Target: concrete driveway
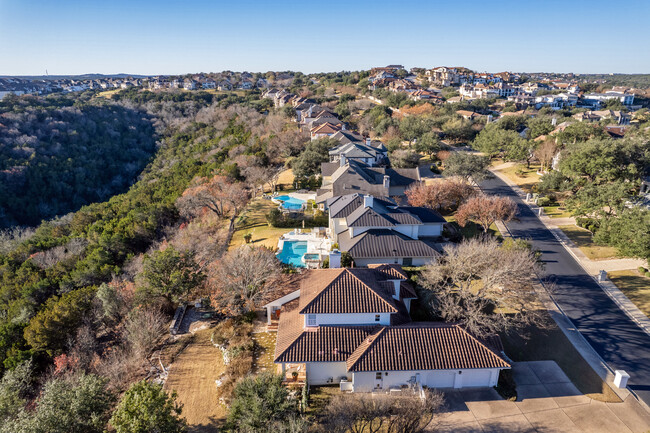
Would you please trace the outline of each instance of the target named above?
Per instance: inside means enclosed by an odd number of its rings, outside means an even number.
[[[516,362],[513,367],[513,375],[517,384],[518,398],[516,402],[506,401],[493,389],[472,389],[447,391],[445,395],[449,411],[442,415],[435,431],[461,433],[484,432],[591,433],[645,433],[650,431],[650,413],[631,396],[621,403],[606,403],[593,400],[579,392],[554,361]]]

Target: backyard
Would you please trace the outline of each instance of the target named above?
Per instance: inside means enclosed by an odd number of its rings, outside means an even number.
[[[220,351],[211,344],[210,337],[213,329],[206,329],[195,333],[192,341],[176,358],[170,368],[169,375],[164,388],[170,392],[173,390],[177,392],[179,401],[184,405],[182,414],[189,424],[189,433],[210,433],[219,431],[218,428],[227,415],[227,410],[218,400],[215,382],[224,370],[224,365]]]
[[[582,252],[591,260],[602,260],[616,258],[618,257],[616,248],[608,246],[595,244],[593,241],[591,232],[587,230],[574,225],[567,225],[559,227],[573,243],[577,245]]]
[[[252,235],[251,241],[252,245],[259,246],[264,246],[270,248],[276,248],[278,244],[278,240],[280,236],[290,230],[286,228],[276,228],[269,226],[265,216],[272,210],[277,208],[279,205],[268,199],[256,198],[250,202],[238,218],[236,222],[236,228],[230,243],[230,248],[235,248],[245,244],[244,236],[248,234]]]
[[[610,272],[608,273],[608,277],[626,296],[631,301],[647,316],[650,317],[650,277],[642,276],[638,270],[635,269],[631,270],[626,270]]]

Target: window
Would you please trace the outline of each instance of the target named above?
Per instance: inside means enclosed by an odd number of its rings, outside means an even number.
[[[307,326],[316,326],[317,324],[316,319],[316,315],[314,314],[308,314],[307,317]]]
[[[382,373],[380,372],[376,372],[376,378],[377,380],[381,380],[382,378]]]
[[[413,259],[409,257],[405,257],[404,259],[403,257],[403,266],[412,266],[412,263]]]
[[[375,316],[375,322],[380,322],[380,315],[378,314],[376,315]]]

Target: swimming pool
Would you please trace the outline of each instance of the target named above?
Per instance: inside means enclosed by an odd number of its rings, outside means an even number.
[[[278,259],[282,262],[288,264],[298,267],[305,267],[305,265],[302,261],[302,257],[307,251],[307,241],[284,241],[281,252],[277,254]]]
[[[302,207],[305,201],[297,198],[286,195],[281,195],[274,198],[282,202],[282,207],[288,210],[298,210],[302,209]]]

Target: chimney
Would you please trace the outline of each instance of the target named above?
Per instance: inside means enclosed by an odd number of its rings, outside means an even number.
[[[329,253],[329,267],[332,268],[341,268],[341,253],[339,250],[335,249]]]
[[[557,124],[557,119],[558,118],[554,117],[552,119],[552,126],[556,126]]]
[[[374,201],[374,197],[370,195],[364,195],[363,200],[364,198],[364,208],[373,208]]]
[[[383,187],[387,189],[390,188],[390,176],[386,175],[384,175],[383,182]]]
[[[493,117],[491,114],[487,116],[487,123],[491,123],[493,119]]]
[[[371,146],[371,141],[370,137],[367,137],[366,140],[366,145]]]
[[[340,156],[340,167],[344,167],[346,165],[347,161],[346,155],[342,154]]]

